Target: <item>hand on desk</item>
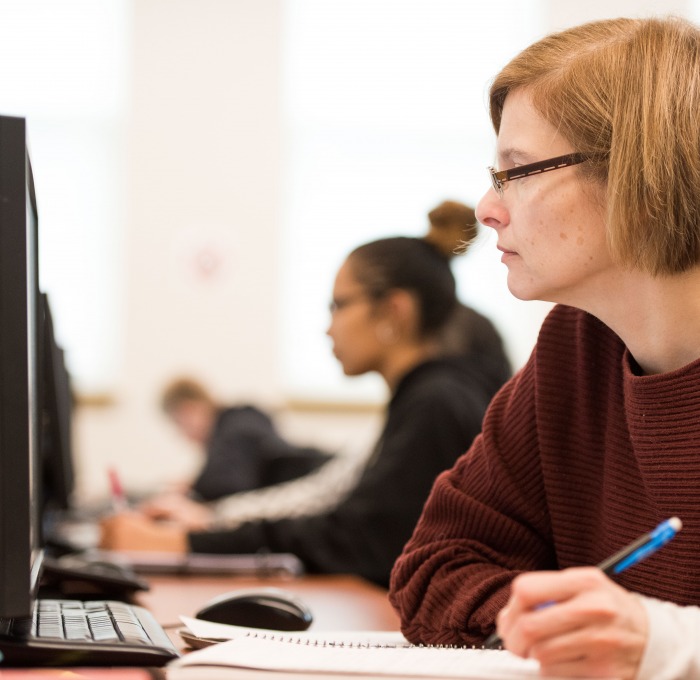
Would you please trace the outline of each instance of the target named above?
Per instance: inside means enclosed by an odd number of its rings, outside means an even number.
[[[214,514],[206,504],[195,502],[182,493],[164,493],[146,501],[140,505],[139,510],[146,516],[152,519],[167,520],[177,523],[185,530],[202,530],[207,528],[211,525]]]
[[[543,673],[562,676],[612,676],[624,679],[634,678],[642,658],[647,638],[647,619],[644,607],[634,595],[613,582],[596,567],[570,568],[559,572],[536,572],[519,575],[513,582],[510,600],[497,617],[498,632],[508,650],[520,656],[538,659],[541,664]]]
[[[110,550],[126,550],[159,551],[182,553],[187,552],[187,542],[186,531],[178,525],[161,522],[156,522],[136,512],[123,512],[107,517],[101,521],[101,533],[100,548]]]

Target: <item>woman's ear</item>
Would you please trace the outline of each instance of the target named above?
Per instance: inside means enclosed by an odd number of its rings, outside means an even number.
[[[414,295],[405,289],[394,289],[383,298],[380,304],[383,321],[391,331],[391,335],[396,341],[410,339],[416,336],[419,323],[418,303]],[[388,330],[385,334],[389,336]]]

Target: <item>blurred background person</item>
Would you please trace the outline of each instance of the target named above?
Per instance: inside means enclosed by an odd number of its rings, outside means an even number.
[[[499,335],[488,320],[458,302],[450,260],[458,252],[464,252],[477,233],[473,209],[448,201],[431,213],[430,231],[424,238],[392,237],[366,243],[351,252],[337,273],[331,305],[330,335],[334,354],[348,376],[376,372],[384,379],[390,394],[383,431],[354,485],[336,505],[320,513],[298,517],[260,518],[227,527],[225,518],[204,530],[190,531],[184,524],[158,524],[136,513],[116,515],[103,522],[103,547],[113,549],[155,549],[217,553],[247,553],[264,550],[295,553],[312,573],[354,573],[386,587],[393,562],[413,530],[436,475],[451,466],[480,431],[483,414],[490,399],[511,374]],[[464,322],[468,317],[477,320],[471,325]]]
[[[281,483],[307,474],[329,461],[332,455],[311,447],[294,446],[280,436],[270,416],[252,405],[225,406],[217,402],[209,390],[193,378],[178,378],[166,386],[161,397],[162,410],[182,434],[200,447],[205,460],[195,479],[190,483],[184,483],[179,491],[198,501],[213,501],[228,495]]]

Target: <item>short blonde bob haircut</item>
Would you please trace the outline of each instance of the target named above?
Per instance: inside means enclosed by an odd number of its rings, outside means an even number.
[[[510,91],[526,88],[538,112],[572,144],[574,150],[588,155],[591,160],[578,167],[585,178],[606,184],[608,241],[612,256],[623,265],[641,269],[655,275],[674,274],[689,270],[700,261],[700,29],[688,21],[679,18],[617,19],[588,23],[544,38],[517,55],[496,77],[490,90],[490,116],[498,134],[504,103]]]

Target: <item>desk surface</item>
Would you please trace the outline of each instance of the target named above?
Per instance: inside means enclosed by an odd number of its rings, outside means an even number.
[[[150,591],[139,594],[138,603],[148,608],[166,630],[177,647],[184,651],[184,645],[176,630],[181,626],[179,615],[194,616],[195,612],[209,600],[228,591],[261,587],[278,587],[289,591],[305,601],[314,615],[314,621],[310,630],[399,630],[399,621],[386,596],[386,591],[353,576],[309,576],[298,578],[273,578],[178,576],[149,576]],[[75,680],[146,680],[152,676],[139,671],[115,668],[111,669],[74,669],[76,673],[68,676]],[[63,675],[55,675],[60,671],[45,669],[4,669],[0,668],[0,680],[55,680]]]
[[[178,625],[180,615],[194,616],[197,610],[210,600],[226,592],[259,587],[278,587],[291,592],[307,603],[313,614],[314,620],[311,630],[399,630],[399,619],[387,599],[386,591],[355,577],[349,576],[310,576],[299,578],[271,578],[179,576],[153,576],[148,579],[152,590],[140,594],[137,601],[153,612],[159,623],[167,628]]]

